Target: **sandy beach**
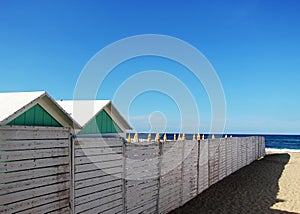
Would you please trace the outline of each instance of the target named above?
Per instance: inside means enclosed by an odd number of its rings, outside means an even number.
[[[172,213],[247,213],[300,213],[300,153],[274,153],[268,152],[267,156],[260,160],[258,160],[229,176],[211,187],[183,206],[173,211]]]

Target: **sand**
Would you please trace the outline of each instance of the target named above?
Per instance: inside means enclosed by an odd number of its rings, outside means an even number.
[[[272,209],[281,210],[298,213],[300,213],[300,153],[289,153],[290,157],[290,159],[283,172],[282,175],[279,180],[279,191],[277,194],[277,198],[279,201],[271,207]]]
[[[271,154],[268,154],[264,159],[258,160],[234,173],[211,187],[183,206],[173,211],[172,213],[252,213],[300,213],[300,153],[275,153]]]

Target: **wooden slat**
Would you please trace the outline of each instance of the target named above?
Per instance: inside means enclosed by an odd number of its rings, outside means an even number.
[[[75,151],[75,155],[76,157],[85,156],[96,155],[113,154],[117,154],[115,153],[121,154],[122,152],[122,147],[103,148],[103,147],[101,148],[96,148],[80,149],[76,149]]]
[[[175,200],[169,201],[166,203],[162,205],[161,204],[160,213],[165,214],[166,214],[175,209],[179,207],[178,203],[179,204],[180,204],[180,200],[176,199]]]
[[[109,210],[113,212],[112,210],[113,210],[112,208],[118,207],[122,204],[123,200],[124,199],[117,199],[119,200],[112,201],[106,204],[94,207],[93,207],[90,209],[83,212],[77,212],[77,211],[74,213],[81,213],[88,214],[101,213]]]
[[[39,168],[45,167],[52,166],[67,164],[69,163],[69,157],[67,156],[63,157],[47,158],[42,159],[32,160],[28,160],[12,162],[0,162],[0,172],[5,172],[21,170],[25,170]]]
[[[43,127],[28,127],[14,126],[12,127],[0,127],[1,134],[0,136],[0,140],[21,140],[46,139],[68,139],[69,137],[69,129],[65,128]]]
[[[182,190],[181,181],[180,182],[168,185],[169,186],[160,187],[159,194],[160,194],[159,197],[161,198],[168,197],[166,196],[171,195],[175,193],[177,194],[179,191],[179,194]],[[179,195],[178,197],[180,197]]]
[[[135,194],[143,195],[149,192],[157,191],[158,189],[158,183],[156,182],[150,182],[152,183],[148,183],[139,185],[135,185],[129,186],[131,184],[127,184],[128,187],[126,189],[126,195],[133,196],[137,195]]]
[[[61,174],[52,176],[38,178],[29,180],[21,181],[10,183],[4,184],[0,184],[0,195],[7,194],[18,191],[23,191],[27,189],[37,188],[38,187],[52,184],[61,182],[68,181],[70,178],[69,172],[65,174]]]
[[[3,206],[0,206],[0,213],[3,214],[9,213],[13,213],[24,210],[39,206],[45,204],[64,199],[67,199],[69,196],[69,190],[64,190],[64,191],[48,194],[34,198],[32,198],[22,201]]]
[[[137,148],[145,149],[148,148],[158,148],[159,146],[159,144],[155,142],[140,142],[138,143],[126,143],[125,145],[126,147]]]
[[[181,175],[180,177],[169,176],[167,177],[162,179],[161,177],[160,182],[161,186],[168,185],[166,184],[172,183],[176,183],[178,180],[178,178],[181,179]]]
[[[41,177],[56,175],[63,173],[68,173],[69,171],[69,165],[59,165],[61,166],[56,166],[43,168],[33,169],[29,170],[21,171],[6,173],[0,173],[0,183],[14,182],[22,180],[32,179],[36,178]]]
[[[122,181],[121,179],[117,179],[109,182],[100,184],[93,186],[91,186],[80,189],[75,190],[75,197],[78,197],[90,194],[96,192],[102,191],[110,188],[117,187],[122,185]]]
[[[158,159],[158,154],[156,153],[151,153],[139,154],[137,153],[132,155],[128,154],[127,153],[126,158],[130,160],[134,160],[143,161],[147,160]]]
[[[71,209],[67,206],[68,207],[61,208],[57,210],[48,212],[47,214],[70,214]]]
[[[120,154],[109,154],[105,155],[89,156],[81,157],[77,157],[75,158],[75,162],[77,165],[82,164],[93,163],[107,161],[105,162],[109,161],[120,160],[122,159],[122,155]]]
[[[0,160],[3,161],[14,161],[18,160],[35,159],[52,157],[65,156],[67,156],[69,152],[69,149],[67,148],[53,148],[49,149],[46,149],[32,150],[12,151],[0,152]]]
[[[155,198],[151,199],[153,200],[147,201],[146,201],[137,206],[132,207],[128,207],[126,210],[126,213],[147,213],[146,211],[150,209],[155,207],[157,202],[157,199]]]
[[[80,213],[90,209],[98,207],[97,213],[101,213],[102,210],[107,210],[107,208],[109,208],[121,205],[122,204],[122,200],[119,199],[122,199],[122,194],[114,194],[112,195],[108,195],[102,198],[99,198],[95,200],[91,201],[90,201],[87,203],[81,204],[76,206],[76,213]],[[111,204],[109,203],[114,204],[109,206],[106,204]],[[117,203],[114,201],[118,201]],[[120,202],[121,200],[121,204]]]
[[[161,191],[160,191],[159,195],[159,199],[162,203],[166,201],[178,199],[179,200],[181,200],[182,192],[180,187],[178,185],[177,189],[175,185],[173,189],[172,189]]]
[[[158,196],[158,194],[151,193],[153,194],[149,194],[142,197],[135,197],[131,200],[126,200],[126,204],[127,210],[132,210],[136,208],[144,206],[146,204],[148,204],[152,202],[153,201],[155,201],[155,204],[157,204]]]
[[[79,181],[76,181],[75,184],[75,189],[91,186],[107,182],[112,181],[110,180],[120,179],[120,177],[116,177],[111,175],[106,175],[104,176],[103,176],[95,178]]]
[[[121,174],[123,172],[123,168],[119,167],[115,167],[113,168],[108,168],[104,170],[100,169],[92,171],[77,173],[75,175],[75,181],[85,180],[86,179],[95,178],[100,176],[111,175]]]
[[[162,180],[164,180],[164,179],[172,177],[181,178],[181,173],[182,165],[179,165],[172,169],[172,168],[161,167],[161,172]]]
[[[147,170],[154,169],[158,170],[159,159],[141,160],[132,160],[128,159],[127,162],[126,169],[134,171],[136,169],[144,168],[144,170]]]
[[[159,148],[158,145],[154,147],[143,147],[139,146],[139,147],[126,146],[126,151],[127,155],[135,154],[137,153],[142,154],[153,153],[157,153],[159,152]]]
[[[47,213],[58,209],[62,209],[69,205],[69,200],[67,199],[62,199],[64,200],[59,200],[55,202],[49,203],[46,204],[41,206],[37,207],[24,211],[20,212],[23,214],[41,213]]]
[[[152,208],[157,207],[157,195],[150,198],[148,198],[144,200],[142,199],[138,199],[138,203],[133,202],[135,201],[130,202],[126,201],[126,207],[127,213],[129,213],[136,212],[134,213],[144,212],[149,209]]]
[[[78,139],[78,138],[74,140],[74,144],[76,149],[79,148],[94,148],[111,147],[122,147],[123,143],[123,142],[119,140],[113,141],[105,139],[106,140],[94,138],[82,138]]]
[[[144,144],[145,145],[141,144],[126,144],[125,146],[127,151],[128,149],[129,153],[131,151],[143,151],[147,153],[147,152],[151,151],[152,152],[156,152],[154,151],[158,152],[159,150],[159,144],[148,144],[150,145]]]
[[[46,194],[53,193],[65,190],[69,188],[69,182],[62,182],[64,183],[59,183],[41,187],[13,193],[6,195],[1,195],[0,197],[0,201],[2,204],[6,204],[11,203],[22,200],[25,200],[29,198],[35,197]]]
[[[38,149],[57,148],[65,148],[69,146],[69,139],[57,139],[49,140],[41,139],[38,139],[34,140],[8,140],[10,141],[4,140],[0,140],[0,146],[1,150],[26,150],[30,148],[31,149]]]
[[[121,213],[123,214],[124,213],[123,208],[123,204],[121,205],[119,205],[115,207],[109,208],[108,210],[104,211],[103,210],[101,214],[109,214],[113,213],[120,214],[118,213],[122,214]]]
[[[122,194],[122,186],[118,186],[116,187],[112,187],[112,188],[97,192],[91,193],[90,194],[75,198],[75,205],[79,205],[82,204],[90,202],[88,201],[93,201],[99,198],[102,198],[109,195],[120,194]]]
[[[156,199],[157,201],[158,195],[158,191],[156,188],[156,191],[150,191],[146,193],[143,194],[136,192],[136,194],[126,194],[126,201],[127,207],[131,207],[132,208],[138,206],[144,202],[151,201],[151,200]]]
[[[106,169],[113,168],[122,167],[123,162],[121,161],[123,160],[116,160],[112,161],[104,162],[94,163],[78,165],[75,165],[75,171],[76,173],[90,171],[102,169],[103,170],[106,172]]]
[[[174,209],[175,209],[180,206],[181,202],[181,198],[178,196],[182,193],[178,192],[174,192],[174,195],[168,195],[163,198],[163,200],[162,201],[160,197],[159,210],[159,212],[162,213],[166,213]]]

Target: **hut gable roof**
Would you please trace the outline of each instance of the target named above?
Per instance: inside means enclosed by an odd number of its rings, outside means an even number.
[[[118,111],[115,107],[110,100],[61,100],[56,102],[67,112],[83,127],[87,125],[93,118],[103,110],[105,110],[108,114],[116,123],[120,128],[124,131],[128,129],[132,129],[130,125],[128,123]]]
[[[41,105],[49,114],[65,127],[75,128],[77,129],[82,127],[60,107],[53,98],[52,98],[44,91],[36,91],[34,92],[0,92],[0,125],[6,125],[11,121],[37,104]]]

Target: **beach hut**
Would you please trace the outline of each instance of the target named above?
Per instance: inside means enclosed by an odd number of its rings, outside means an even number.
[[[79,123],[82,129],[78,130],[76,134],[103,134],[120,133],[124,133],[128,130],[132,129],[131,127],[121,114],[119,112],[110,100],[61,100],[57,101],[66,112],[68,112],[71,117]]]
[[[82,128],[81,126],[60,107],[53,98],[52,98],[44,91],[38,91],[36,92],[0,92],[0,126],[33,126],[56,127],[67,127],[73,130]]]

